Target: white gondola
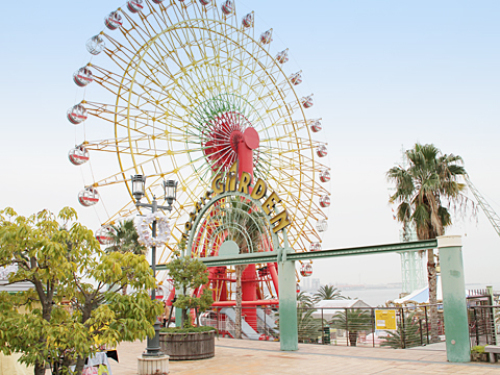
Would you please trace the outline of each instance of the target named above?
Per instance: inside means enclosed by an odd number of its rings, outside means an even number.
[[[78,199],[80,203],[81,204],[86,207],[94,205],[99,202],[99,197],[98,193],[96,189],[92,187],[88,187],[78,193]]]
[[[81,165],[88,161],[89,159],[89,154],[88,150],[84,147],[83,146],[79,146],[70,150],[68,154],[68,157],[71,163],[75,165]]]
[[[292,84],[296,86],[297,85],[298,85],[302,82],[302,78],[300,72],[299,73],[295,73],[290,76],[289,78]]]
[[[86,110],[81,104],[77,104],[70,109],[68,110],[67,115],[68,120],[73,124],[77,124],[81,123],[86,120],[88,116]]]
[[[231,0],[227,0],[222,6],[221,9],[224,14],[227,15],[231,14],[233,11],[233,3]]]
[[[164,0],[152,0],[153,2],[153,3],[157,4],[161,4]]]
[[[331,177],[330,173],[329,171],[325,169],[326,170],[321,171],[320,176],[320,181],[322,182],[326,182],[330,181]]]
[[[325,232],[328,228],[327,220],[323,219],[316,221],[316,227],[317,231],[321,233],[321,232]]]
[[[322,130],[322,124],[320,120],[317,120],[312,123],[310,128],[314,133],[318,132]]]
[[[209,5],[211,2],[211,0],[199,0],[202,5],[205,6]]]
[[[305,97],[304,96],[301,100],[302,106],[305,108],[309,108],[313,106],[313,102],[312,95],[309,96]]]
[[[318,251],[322,250],[322,247],[320,242],[314,242],[310,244],[310,250],[311,252]]]
[[[102,225],[96,232],[95,236],[98,241],[101,245],[110,245],[114,243],[115,241],[114,239],[117,233],[115,229],[110,225]]]
[[[330,197],[328,195],[324,195],[320,197],[320,201],[319,202],[321,207],[325,208],[330,206]]]
[[[242,24],[244,28],[248,28],[253,27],[254,23],[254,18],[253,13],[249,13],[243,18],[242,23]]]
[[[312,275],[313,273],[313,268],[311,264],[310,263],[306,263],[301,266],[300,274],[304,277],[308,277]]]
[[[108,29],[112,30],[116,30],[118,28],[122,26],[123,22],[122,16],[120,15],[118,11],[114,11],[109,14],[105,19],[105,25]]]
[[[129,11],[133,13],[137,13],[142,11],[144,7],[143,5],[143,1],[141,0],[129,0],[127,3],[127,7]]]
[[[92,72],[88,67],[83,67],[73,74],[73,79],[76,85],[80,87],[82,87],[86,86],[92,82],[93,81],[93,77]]]
[[[289,61],[288,53],[288,49],[285,50],[280,52],[279,52],[276,58],[277,61],[281,64],[283,64]]]
[[[87,51],[93,55],[97,55],[103,51],[105,47],[105,44],[103,39],[101,35],[95,35],[87,41],[86,46]]]
[[[317,155],[320,157],[325,157],[328,153],[327,149],[325,145],[320,145],[317,149]]]
[[[270,30],[268,30],[261,34],[260,39],[260,40],[262,44],[267,44],[271,43],[273,39],[272,38],[272,31]]]

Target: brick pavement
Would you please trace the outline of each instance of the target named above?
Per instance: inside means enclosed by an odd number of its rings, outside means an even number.
[[[192,375],[197,374],[210,375],[221,374],[240,375],[321,374],[365,375],[378,374],[416,375],[437,374],[464,374],[473,375],[500,374],[500,364],[476,363],[453,364],[446,361],[446,354],[442,344],[437,346],[432,345],[416,350],[401,350],[389,349],[299,344],[299,350],[295,352],[280,352],[279,343],[219,338],[216,342],[216,354],[214,358],[203,360],[170,362],[170,374]],[[120,363],[111,360],[112,375],[137,375],[137,358],[144,350],[146,343],[137,341],[133,343],[123,343],[118,347]]]

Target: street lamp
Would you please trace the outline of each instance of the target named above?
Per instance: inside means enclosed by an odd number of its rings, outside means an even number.
[[[163,181],[164,196],[169,206],[158,205],[154,194],[152,204],[144,203],[139,202],[145,195],[145,185],[146,177],[142,175],[135,175],[131,176],[132,194],[135,200],[136,207],[141,207],[150,208],[153,214],[159,209],[162,209],[171,212],[173,203],[176,199],[177,181],[171,180]],[[159,337],[160,324],[158,318],[154,325],[155,331],[155,337],[151,339],[148,335],[146,353],[142,354],[145,356],[160,356],[164,354],[160,351]],[[156,278],[156,246],[152,245],[152,265],[153,274]],[[152,237],[156,239],[156,229],[157,223],[155,218],[152,223]],[[156,291],[154,287],[151,293],[151,298],[154,302],[156,298]]]

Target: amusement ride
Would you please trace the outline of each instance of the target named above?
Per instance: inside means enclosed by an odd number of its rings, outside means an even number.
[[[216,256],[231,243],[236,244],[240,253],[272,251],[285,242],[296,252],[321,251],[321,238],[327,227],[327,211],[330,204],[328,154],[327,143],[313,139],[323,128],[321,118],[309,118],[308,113],[313,105],[313,95],[298,95],[303,80],[301,72],[286,72],[289,50],[273,51],[273,28],[260,33],[255,30],[255,13],[238,14],[235,1],[195,0],[131,0],[105,17],[103,30],[89,39],[85,46],[91,57],[90,62],[76,71],[73,77],[83,99],[68,110],[67,117],[72,124],[83,128],[83,135],[69,152],[69,161],[75,165],[88,168],[92,177],[78,194],[78,201],[85,207],[99,205],[112,186],[122,186],[128,191],[129,201],[103,221],[95,236],[103,246],[111,243],[114,223],[142,212],[132,196],[131,175],[146,175],[145,198],[150,204],[160,192],[164,179],[178,181],[176,201],[169,216],[170,237],[158,255],[158,263],[166,263],[180,249],[197,257]],[[277,270],[275,263],[247,265],[243,273],[243,306],[279,305]],[[233,306],[235,274],[234,266],[209,268],[210,283],[216,307]],[[274,213],[288,223],[285,234],[275,234],[267,212],[250,197],[259,181],[265,181],[264,199],[275,193],[280,209]],[[213,178],[219,175],[247,185],[247,191],[227,191],[217,197],[213,190]],[[102,168],[92,168],[93,158],[99,165],[100,156],[106,153],[116,155],[118,163],[108,174],[100,175]],[[312,276],[312,262],[302,262],[296,278]],[[255,315],[249,324],[255,328],[257,324]],[[100,87],[89,94],[86,90],[92,86]]]

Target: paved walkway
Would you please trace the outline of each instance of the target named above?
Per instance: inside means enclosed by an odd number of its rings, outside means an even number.
[[[387,349],[299,344],[299,350],[295,352],[280,352],[278,342],[270,342],[216,338],[216,356],[210,359],[193,361],[170,361],[170,374],[192,375],[196,374],[209,375],[218,375],[222,374],[235,375],[322,374],[340,374],[344,375],[383,374],[411,375],[418,374],[466,374],[471,375],[500,374],[500,364],[476,363],[452,364],[447,362],[443,343],[417,349],[401,350]],[[133,343],[124,343],[118,347],[120,363],[111,360],[112,375],[137,375],[137,358],[144,350],[146,343],[137,341]]]

